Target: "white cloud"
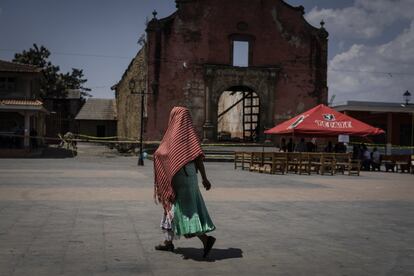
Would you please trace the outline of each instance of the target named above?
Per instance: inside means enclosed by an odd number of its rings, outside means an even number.
[[[395,102],[402,101],[402,95],[405,90],[414,91],[414,0],[354,0],[352,6],[340,9],[327,9],[315,7],[305,16],[309,22],[316,25],[323,19],[326,23],[326,27],[332,37],[339,38],[340,42],[337,50],[342,51],[329,61],[329,68],[328,81],[330,94],[336,94],[336,102],[350,100],[391,101]],[[358,39],[368,42],[372,39],[381,36],[387,27],[402,19],[412,22],[409,27],[401,32],[394,40],[383,44],[370,46],[353,42]],[[345,41],[354,43],[350,48],[344,51]]]
[[[332,35],[343,38],[349,38],[368,39],[376,37],[382,34],[384,28],[401,19],[414,19],[414,0],[355,0],[352,6],[341,9],[329,9],[314,7],[309,13],[305,15],[307,20],[312,24],[317,26],[321,20],[325,20],[327,30]]]
[[[381,16],[381,18],[386,20],[390,22],[394,21],[400,18],[410,19],[414,19],[413,7],[414,9],[414,1],[410,0],[378,0],[374,1],[370,0],[355,0],[355,6],[363,9],[376,15]]]
[[[405,30],[392,41],[385,44],[374,46],[358,45],[354,45],[344,52],[335,56],[329,63],[329,72],[328,79],[330,94],[336,94],[336,101],[355,100],[387,101],[396,102],[402,101],[402,94],[407,90],[414,92],[414,19],[407,30]]]
[[[382,28],[381,26],[372,24],[372,20],[367,15],[366,11],[354,7],[350,7],[343,9],[320,9],[316,6],[306,15],[306,19],[313,25],[317,26],[321,20],[325,20],[327,30],[336,36],[346,37],[369,38],[376,36],[381,32]]]

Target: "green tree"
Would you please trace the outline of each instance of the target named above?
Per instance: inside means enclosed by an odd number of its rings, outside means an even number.
[[[83,85],[88,81],[84,77],[83,70],[74,68],[73,67],[71,73],[61,73],[59,67],[52,64],[49,60],[50,54],[51,54],[49,50],[43,46],[38,47],[35,43],[33,47],[26,51],[25,49],[22,53],[16,53],[13,60],[15,62],[33,65],[41,68],[43,75],[41,82],[41,95],[43,98],[54,97],[65,97],[68,89],[75,89],[80,91],[82,97],[89,97],[91,96],[88,92],[92,90]]]

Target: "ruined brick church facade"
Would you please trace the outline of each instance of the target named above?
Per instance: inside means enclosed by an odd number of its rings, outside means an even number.
[[[140,96],[132,94],[128,85],[133,78],[138,85],[136,89],[150,94],[146,95],[144,105],[144,140],[160,140],[167,126],[171,107],[180,105],[190,108],[194,123],[201,137],[206,141],[215,141],[218,136],[218,122],[221,115],[218,109],[220,98],[224,91],[230,91],[230,95],[241,91],[240,102],[253,95],[257,98],[257,106],[253,106],[250,100],[250,112],[256,109],[255,130],[260,136],[264,129],[272,127],[276,124],[318,104],[327,102],[327,44],[328,34],[322,24],[318,29],[305,21],[303,7],[293,7],[281,0],[176,0],[177,10],[170,16],[160,19],[155,16],[147,25],[145,43],[114,89],[116,93],[118,116],[118,135],[125,137],[136,137],[139,132]],[[235,61],[235,45],[240,42],[244,43],[246,64],[238,66]]]

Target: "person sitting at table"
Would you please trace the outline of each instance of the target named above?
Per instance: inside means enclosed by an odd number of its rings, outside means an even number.
[[[353,146],[352,155],[352,159],[355,160],[361,160],[360,157],[360,153],[361,149],[359,144],[354,144]]]
[[[306,144],[305,143],[305,139],[303,138],[302,137],[300,141],[297,145],[295,151],[298,152],[306,152],[307,150]]]
[[[333,146],[331,141],[329,141],[327,146],[326,146],[324,151],[328,153],[333,152]]]
[[[344,143],[343,142],[339,142],[335,144],[334,148],[334,152],[337,153],[346,153],[347,149]]]
[[[283,138],[282,137],[281,142],[279,149],[280,152],[287,152],[287,149],[286,140],[287,139]]]
[[[310,139],[306,144],[306,148],[307,152],[316,152],[316,145],[314,137],[311,141]]]
[[[287,151],[289,152],[293,152],[295,149],[295,145],[292,138],[289,138],[289,141],[287,145]]]

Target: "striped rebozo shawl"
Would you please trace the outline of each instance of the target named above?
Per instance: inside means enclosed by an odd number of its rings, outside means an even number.
[[[160,145],[154,155],[154,192],[158,199],[163,205],[164,209],[167,214],[171,209],[171,207],[175,200],[175,194],[172,183],[172,180],[174,176],[184,165],[200,156],[200,155],[204,157],[199,138],[193,125],[191,117],[188,109],[183,107],[174,107],[171,111],[168,126]]]

